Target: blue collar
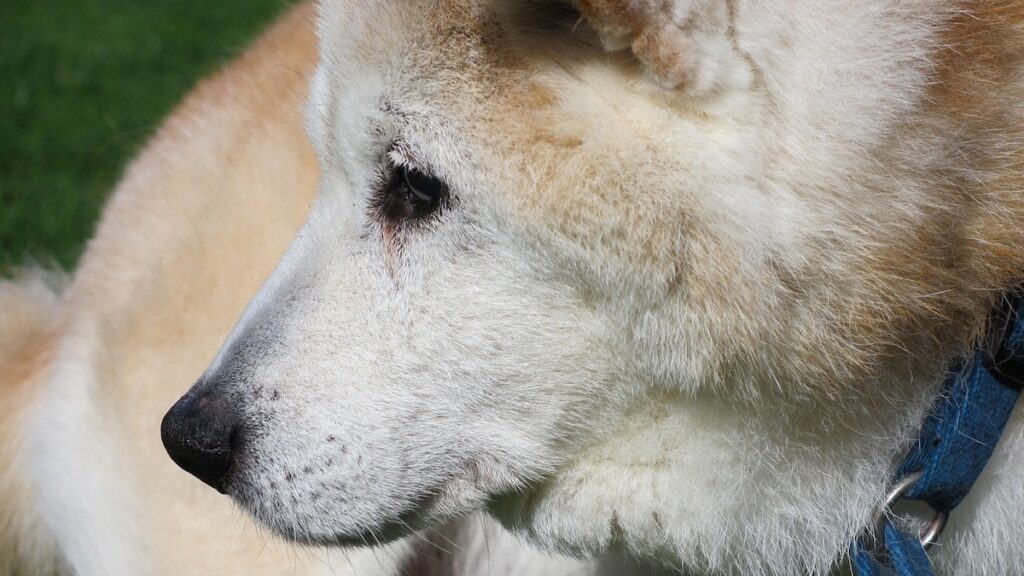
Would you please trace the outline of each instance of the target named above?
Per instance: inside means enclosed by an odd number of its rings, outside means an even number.
[[[945,381],[940,398],[924,422],[919,438],[895,474],[894,488],[886,507],[881,509],[874,533],[860,538],[852,547],[852,559],[857,576],[933,576],[933,568],[925,550],[939,535],[947,517],[962,501],[984,469],[1009,419],[1024,384],[1024,298],[1015,294],[1005,298],[1004,306],[992,317],[993,334],[990,347],[977,349],[973,355],[958,362]],[[899,500],[923,501],[936,511],[936,517],[926,535],[910,534],[888,518],[887,508]]]

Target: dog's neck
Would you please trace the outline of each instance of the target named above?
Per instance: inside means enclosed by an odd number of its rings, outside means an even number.
[[[936,385],[925,393],[854,409],[823,411],[825,423],[800,411],[762,405],[738,406],[701,398],[674,396],[639,404],[622,415],[614,432],[578,455],[560,474],[528,497],[498,512],[509,524],[540,544],[594,556],[623,545],[637,558],[658,558],[662,564],[693,573],[789,575],[827,573],[868,523],[873,510],[884,498],[893,471],[911,443],[939,390]],[[940,574],[1005,574],[1022,560],[1016,543],[1024,533],[1024,517],[1009,505],[1024,500],[1019,479],[1024,471],[1024,421],[1018,411],[1010,422],[998,450],[969,497],[954,513],[945,534],[932,554]]]

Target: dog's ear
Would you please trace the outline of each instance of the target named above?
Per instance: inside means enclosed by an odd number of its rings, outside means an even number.
[[[738,84],[749,84],[750,74],[746,61],[738,54],[730,38],[730,14],[726,0],[571,0],[589,26],[597,32],[605,49],[611,51],[630,50],[653,78],[666,88],[696,95],[711,93]]]

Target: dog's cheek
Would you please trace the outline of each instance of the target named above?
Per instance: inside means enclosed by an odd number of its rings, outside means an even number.
[[[515,488],[545,476],[570,454],[593,402],[605,396],[585,393],[585,387],[600,387],[608,378],[605,326],[569,285],[549,281],[513,239],[498,236],[469,238],[473,250],[453,248],[460,230],[410,243],[394,274],[381,264],[379,249],[354,250],[332,230],[318,229],[316,218],[242,321],[223,365],[244,366],[247,413],[255,428],[235,494],[242,504],[272,529],[287,536],[314,540],[378,529],[415,508],[438,520],[479,506],[489,494]],[[476,230],[495,229],[477,224]]]

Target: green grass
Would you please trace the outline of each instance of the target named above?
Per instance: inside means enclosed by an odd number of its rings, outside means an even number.
[[[0,10],[0,271],[30,259],[56,262],[65,267],[73,266],[93,228],[103,204],[124,167],[163,118],[196,81],[239,53],[289,2],[281,0],[4,0]]]

